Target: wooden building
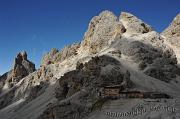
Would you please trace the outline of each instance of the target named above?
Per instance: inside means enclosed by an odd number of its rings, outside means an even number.
[[[125,88],[121,85],[113,85],[109,86],[106,86],[101,88],[100,91],[100,96],[103,98],[109,98],[113,99],[122,98],[148,98],[152,99],[161,98],[168,98],[166,99],[172,98],[172,97],[164,93],[154,92],[148,92],[132,91],[123,91],[124,89]]]
[[[144,96],[144,94],[142,92],[138,91],[130,91],[126,92],[120,92],[118,96],[118,97],[123,98],[143,98]]]
[[[119,95],[119,94],[123,89],[124,88],[120,85],[114,85],[110,86],[106,86],[100,89],[102,90],[100,92],[102,97],[114,97]]]

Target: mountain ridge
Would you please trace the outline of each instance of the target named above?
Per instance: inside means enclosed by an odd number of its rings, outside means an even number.
[[[180,109],[180,102],[178,102],[180,91],[179,85],[180,81],[178,62],[173,47],[167,43],[168,38],[163,34],[171,28],[167,28],[162,34],[157,33],[153,28],[135,16],[129,13],[122,12],[119,18],[109,11],[104,11],[97,16],[93,17],[89,24],[88,28],[81,43],[69,45],[60,51],[53,49],[42,58],[41,67],[35,71],[35,69],[27,75],[22,77],[7,91],[0,93],[0,116],[4,119],[9,119],[13,118],[24,119],[46,119],[53,118],[57,119],[61,118],[66,119],[96,119],[111,118],[103,113],[99,107],[106,112],[114,110],[119,112],[110,106],[105,110],[102,105],[107,105],[107,103],[117,104],[118,101],[138,104],[145,101],[142,99],[132,99],[103,100],[99,94],[102,86],[120,85],[123,87],[122,91],[139,91],[148,92],[152,91],[160,93],[163,92],[173,97],[173,99],[169,99],[165,101],[156,102],[155,105],[162,104],[167,106],[170,102],[177,107],[175,108]],[[175,118],[177,115],[173,113],[164,113],[162,111],[156,112],[148,113],[134,117],[140,119],[153,119],[162,117],[163,119],[170,118]],[[21,59],[27,60],[27,54],[24,52],[19,55]],[[134,105],[129,105],[125,103],[125,107],[134,107]],[[124,111],[127,110],[119,106],[118,108]],[[175,19],[175,22],[179,23],[179,19]],[[21,68],[16,70],[22,73]],[[147,103],[152,107],[153,103]],[[173,103],[176,99],[177,103]],[[177,28],[177,33],[180,32]]]

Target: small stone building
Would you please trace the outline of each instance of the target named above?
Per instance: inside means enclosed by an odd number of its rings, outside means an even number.
[[[123,89],[124,88],[120,85],[114,85],[110,86],[106,86],[102,88],[101,88],[100,92],[102,97],[114,97],[117,96],[115,97],[119,96],[119,94]]]
[[[103,98],[110,98],[114,99],[119,98],[149,98],[153,99],[162,98],[170,98],[172,97],[164,93],[154,92],[149,92],[133,91],[123,91],[124,89],[123,85],[112,85],[110,86],[106,86],[101,88],[100,91],[100,96]]]

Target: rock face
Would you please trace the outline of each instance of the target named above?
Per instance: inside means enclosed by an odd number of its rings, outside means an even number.
[[[13,82],[17,82],[24,77],[33,72],[37,69],[35,69],[35,64],[34,64],[27,59],[27,54],[26,52],[22,52],[18,54],[15,59],[13,69]]]
[[[170,25],[169,26],[169,27],[164,30],[161,34],[166,37],[166,41],[170,43],[171,45],[176,47],[180,47],[180,14],[178,14],[174,19]]]
[[[45,66],[50,64],[53,63],[55,55],[59,52],[58,49],[53,48],[50,52],[44,55],[41,62],[41,66]]]
[[[58,50],[54,48],[51,50],[52,51],[44,55],[41,62],[41,66],[45,66],[50,64],[54,64],[55,63],[64,61],[64,60],[69,58],[70,57],[76,56],[77,55],[77,51],[79,47],[79,44],[74,44],[67,46],[60,51],[58,51]]]
[[[166,37],[166,40],[171,43],[171,45],[175,46],[180,47],[179,43],[180,45],[180,14],[178,14],[174,19],[168,28],[165,29],[161,34]]]
[[[10,82],[12,82],[12,78],[13,70],[10,70],[10,71],[4,74],[0,77],[0,93],[4,90],[9,89],[7,88],[11,87],[9,83]]]
[[[135,16],[129,13],[125,12],[121,12],[121,14],[119,18],[119,21],[123,22],[123,23],[125,26],[128,32],[135,33],[147,33],[153,30],[152,27],[145,23],[141,20],[139,19]]]
[[[8,72],[4,74],[0,77],[0,96],[4,94],[3,93],[12,88],[23,78],[34,72],[36,69],[35,70],[35,65],[27,59],[27,54],[24,50],[23,52],[18,53],[14,61],[13,69]],[[6,106],[11,103],[13,99],[16,100],[17,99],[18,99],[18,96],[15,95],[16,90],[11,90],[11,91],[0,98],[0,109]],[[16,97],[16,99],[14,99],[15,97]]]
[[[171,24],[170,23],[169,27],[164,30],[161,34],[165,39],[168,45],[173,49],[176,54],[178,61],[179,64],[180,60],[180,14],[178,14],[173,20]]]
[[[91,21],[89,24],[89,26],[87,32],[85,33],[84,40],[81,44],[82,49],[89,51],[89,53],[90,53],[94,54],[98,52],[110,44],[116,37],[119,38],[121,37],[122,33],[126,32],[126,30],[122,23],[118,21],[118,19],[112,12],[108,11],[103,11],[99,16],[95,16]]]
[[[178,14],[174,19],[168,28],[167,28],[162,32],[162,36],[163,34],[164,36],[169,38],[174,37],[180,37],[180,14]]]

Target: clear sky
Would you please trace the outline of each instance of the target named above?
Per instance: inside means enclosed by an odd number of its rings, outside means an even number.
[[[41,59],[43,54],[47,52],[52,48],[56,48],[60,49],[66,45],[77,41],[81,41],[83,37],[84,33],[87,29],[89,21],[93,16],[98,15],[101,11],[105,10],[109,10],[114,12],[118,17],[121,11],[129,12],[137,16],[152,26],[159,32],[166,28],[172,20],[180,11],[180,0],[0,0],[0,74],[7,72],[11,68],[13,64],[13,60],[17,53],[23,50],[28,52],[29,59],[35,63],[37,68],[39,67]]]

